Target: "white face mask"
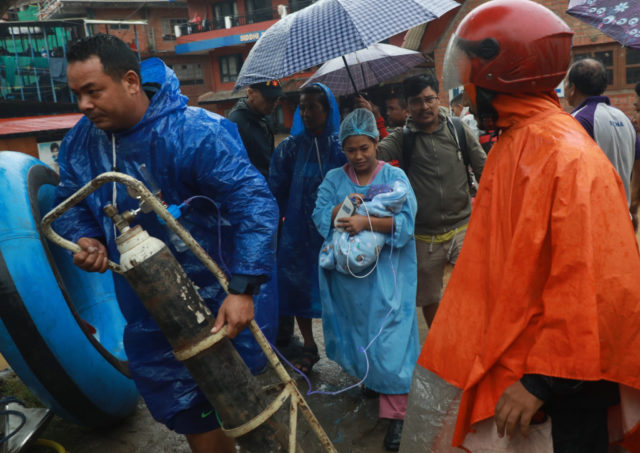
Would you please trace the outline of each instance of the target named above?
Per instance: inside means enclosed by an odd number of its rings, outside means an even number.
[[[460,117],[462,117],[468,114],[469,112],[469,108],[470,107],[466,106],[461,110]]]

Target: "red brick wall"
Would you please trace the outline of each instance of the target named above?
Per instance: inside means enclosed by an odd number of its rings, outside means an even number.
[[[107,8],[94,10],[94,19],[119,20],[125,18],[129,20],[147,20],[148,26],[140,25],[136,26],[141,55],[143,59],[153,55],[159,57],[168,64],[191,63],[200,63],[203,70],[204,85],[187,85],[181,86],[181,92],[189,98],[189,105],[197,105],[197,98],[207,92],[213,90],[213,69],[208,55],[175,55],[176,40],[163,40],[163,34],[162,23],[163,19],[169,19],[188,18],[188,11],[186,7],[176,7],[174,8],[143,8],[139,10],[118,8]],[[108,29],[108,33],[116,36],[132,46],[135,41],[134,29],[131,25],[129,29]],[[106,33],[108,25],[94,25],[94,32]]]
[[[189,98],[189,105],[197,106],[198,97],[209,91],[213,91],[212,80],[213,78],[208,55],[167,55],[162,57],[164,62],[169,65],[174,65],[184,63],[199,63],[203,71],[203,76],[204,84],[194,85],[182,85],[180,89],[182,93]]]
[[[600,44],[610,44],[616,41],[591,26],[565,13],[568,2],[555,0],[534,0],[554,11],[563,19],[575,33],[573,40],[573,48],[586,45],[593,46]],[[442,87],[442,65],[449,38],[465,15],[474,8],[489,0],[466,0],[445,32],[434,51],[437,77]],[[631,89],[619,89],[617,90],[609,90],[603,94],[610,97],[612,104],[624,111],[627,115],[631,116],[635,99],[635,91]],[[447,92],[442,92],[441,103],[449,102]],[[566,111],[571,109],[562,98],[561,102]]]
[[[162,20],[165,18],[187,18],[187,7],[184,8],[144,8],[139,10],[110,8],[98,9],[93,10],[95,19],[114,20],[123,20],[124,17],[128,20],[147,20],[149,25],[136,25],[135,27],[137,32],[139,45],[141,53],[145,56],[156,53],[174,53],[175,41],[164,41],[162,38]],[[132,46],[135,42],[134,26],[132,25],[127,29],[113,29],[108,25],[94,25],[94,32],[107,33],[108,26],[108,33],[116,36]]]
[[[149,40],[155,41],[155,49],[157,54],[168,53],[175,53],[176,40],[163,40],[163,36],[162,25],[163,19],[188,19],[188,12],[186,7],[184,8],[174,8],[160,9],[158,8],[150,9],[147,18],[149,25],[147,28],[150,35]],[[172,29],[170,33],[174,33]]]

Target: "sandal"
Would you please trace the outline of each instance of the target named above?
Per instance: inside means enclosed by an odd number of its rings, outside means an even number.
[[[293,366],[305,375],[310,373],[313,367],[319,360],[318,350],[317,347],[303,347],[301,353],[293,362]]]

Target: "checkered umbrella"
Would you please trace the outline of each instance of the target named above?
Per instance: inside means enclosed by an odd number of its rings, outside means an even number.
[[[301,10],[286,16],[268,29],[253,47],[242,67],[235,86],[236,89],[255,83],[284,77],[323,63],[333,58],[361,49],[413,27],[437,18],[460,5],[452,0],[321,0]]]
[[[357,91],[376,85],[406,72],[413,67],[426,61],[423,55],[419,52],[392,45],[378,43],[361,50],[347,54],[344,58],[340,57],[330,60],[322,65],[311,78],[306,81],[303,86],[316,82],[322,83],[328,86],[334,95],[339,96],[354,93],[354,84]],[[345,61],[352,75],[352,81],[345,65]]]
[[[567,13],[595,27],[602,32],[610,36],[625,46],[640,49],[640,1],[636,0],[629,0],[625,1],[617,0],[571,0],[568,8]]]

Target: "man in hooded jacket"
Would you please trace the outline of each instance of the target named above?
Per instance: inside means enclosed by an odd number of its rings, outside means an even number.
[[[493,0],[471,11],[460,24],[451,41],[443,69],[444,78],[453,86],[464,85],[478,113],[491,112],[501,133],[488,158],[464,246],[420,356],[413,381],[402,446],[409,451],[443,451],[433,447],[437,434],[415,445],[416,431],[409,428],[411,416],[420,419],[426,381],[431,391],[440,383],[433,373],[462,391],[452,443],[469,451],[584,453],[606,453],[610,442],[622,439],[631,451],[640,451],[637,404],[640,385],[640,337],[637,333],[640,322],[640,257],[630,222],[623,185],[615,169],[582,127],[561,108],[554,90],[566,73],[570,57],[572,30],[547,8],[527,0]]]
[[[274,148],[274,133],[270,120],[270,116],[274,111],[283,92],[278,80],[253,84],[248,87],[247,97],[239,100],[228,115],[228,119],[237,124],[239,132],[251,163],[257,168],[264,177],[268,178],[269,167]]]
[[[275,332],[276,316],[269,285],[262,285],[273,270],[277,207],[263,177],[249,162],[235,125],[221,117],[199,108],[187,107],[187,98],[181,95],[176,74],[158,59],[152,58],[139,65],[135,55],[118,37],[97,35],[74,42],[67,53],[69,86],[85,116],[64,138],[59,155],[61,182],[55,195],[58,201],[66,198],[99,174],[115,169],[141,180],[168,204],[183,205],[180,221],[209,254],[217,260],[230,278],[229,295],[198,259],[171,240],[171,235],[152,213],[139,215],[135,221],[151,234],[167,243],[213,313],[217,313],[214,331],[227,324],[229,336],[251,370],[255,372],[264,367],[265,360],[246,326],[254,317],[258,323],[271,338]],[[123,339],[131,374],[153,417],[186,437],[194,453],[234,452],[234,442],[220,431],[214,411],[182,363],[177,361],[167,340],[123,277],[113,274],[118,303],[127,323]],[[53,226],[59,233],[78,243],[82,251],[74,255],[74,263],[85,270],[105,272],[108,259],[118,261],[114,225],[102,209],[111,202],[121,210],[137,208],[137,202],[114,184],[97,191],[58,220]]]
[[[269,185],[278,203],[280,218],[284,219],[281,229],[277,255],[279,310],[281,316],[295,316],[305,343],[300,354],[292,359],[295,366],[307,374],[319,359],[318,348],[313,336],[312,319],[321,317],[322,311],[319,293],[318,258],[323,239],[317,231],[312,220],[312,214],[315,206],[318,188],[328,171],[344,164],[346,160],[337,136],[340,125],[340,119],[337,103],[329,88],[317,82],[301,89],[300,105],[295,111],[291,135],[281,142],[272,155],[269,176]]]

